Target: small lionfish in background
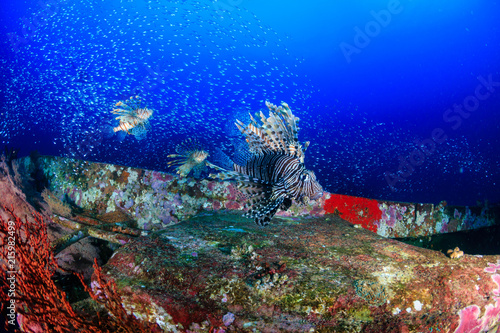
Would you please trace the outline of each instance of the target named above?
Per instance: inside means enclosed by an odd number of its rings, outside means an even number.
[[[114,132],[122,131],[135,136],[138,140],[142,139],[149,128],[149,118],[153,115],[153,110],[147,108],[142,106],[139,96],[132,97],[125,101],[119,101],[111,112],[114,114],[120,114],[115,119],[119,120],[119,125],[113,128]]]
[[[323,189],[316,179],[314,172],[306,169],[304,165],[304,153],[310,142],[306,142],[303,147],[298,140],[297,134],[298,130],[297,123],[299,119],[293,115],[288,105],[283,102],[279,107],[266,101],[266,105],[269,109],[269,118],[260,112],[261,125],[250,115],[251,123],[245,126],[241,121],[237,120],[236,125],[245,138],[248,146],[248,153],[241,165],[231,161],[232,169],[219,167],[207,161],[208,166],[221,172],[215,175],[211,173],[210,177],[225,180],[236,180],[240,189],[250,200],[248,204],[251,208],[244,216],[252,218],[259,225],[267,225],[279,209],[285,210],[289,208],[294,200],[305,205],[311,200],[315,200],[323,196]]]
[[[209,154],[208,152],[204,150],[202,146],[197,140],[188,138],[180,144],[176,146],[176,154],[172,154],[167,156],[169,158],[175,158],[167,164],[170,166],[176,166],[177,173],[182,177],[186,177],[192,170],[194,177],[199,178],[202,170],[205,166],[205,161]]]

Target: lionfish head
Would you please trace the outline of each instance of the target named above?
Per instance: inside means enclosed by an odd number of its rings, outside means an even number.
[[[299,176],[299,180],[301,184],[301,195],[303,203],[307,204],[309,200],[316,200],[322,197],[323,193],[323,188],[316,179],[315,173],[313,171],[304,169]]]
[[[201,150],[197,150],[193,152],[192,155],[193,160],[198,164],[199,164],[206,160],[206,159],[209,155],[209,153],[205,151]]]

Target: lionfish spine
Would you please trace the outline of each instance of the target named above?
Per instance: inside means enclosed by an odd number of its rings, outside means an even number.
[[[237,120],[235,124],[240,131],[246,138],[250,152],[256,154],[266,153],[267,152],[271,152],[269,140],[262,135],[260,130],[251,124],[246,127],[241,121]],[[264,142],[264,144],[261,143]]]
[[[152,111],[146,108],[141,109],[137,110],[137,117],[143,120],[147,120],[152,114]]]

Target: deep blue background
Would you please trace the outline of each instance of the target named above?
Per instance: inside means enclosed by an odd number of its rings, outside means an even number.
[[[197,137],[210,149],[219,146],[229,151],[234,133],[232,122],[237,118],[244,120],[247,112],[262,109],[266,99],[276,104],[286,100],[301,120],[300,140],[311,140],[306,163],[317,175],[324,187],[331,192],[394,200],[475,205],[477,201],[499,202],[500,87],[496,88],[456,130],[442,118],[445,111],[474,93],[480,76],[499,81],[500,35],[498,28],[499,4],[489,1],[355,1],[266,1],[262,0],[188,1],[52,1],[47,6],[32,0],[1,4],[1,104],[0,143],[20,148],[23,156],[34,148],[43,153],[163,170],[167,170],[166,158],[185,137]],[[112,133],[113,117],[109,112],[115,103],[137,93],[155,111],[148,136],[142,141]],[[428,139],[435,128],[442,128],[448,139],[391,190],[384,176],[386,172],[397,175],[401,157],[406,158],[417,149],[414,141]],[[340,46],[356,46],[355,40],[359,30],[366,32],[368,27],[369,41],[347,58]],[[397,9],[385,26],[376,23],[373,12],[386,18],[389,8]],[[15,49],[8,39],[15,41],[24,36],[26,40]],[[82,72],[89,78],[87,83],[78,82]]]

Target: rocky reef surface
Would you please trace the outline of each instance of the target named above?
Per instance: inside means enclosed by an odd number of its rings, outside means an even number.
[[[137,227],[146,230],[159,230],[189,218],[201,212],[226,210],[233,211],[245,210],[244,199],[241,193],[233,183],[190,178],[180,178],[172,174],[135,168],[56,157],[44,156],[37,160],[39,168],[47,179],[49,188],[59,200],[90,211],[96,216],[119,211],[128,215],[134,220]],[[426,203],[405,203],[371,199],[331,193],[326,193],[322,198],[308,205],[293,205],[289,210],[277,212],[281,216],[319,216],[330,213],[335,214],[352,223],[386,237],[417,237],[493,226],[500,217],[500,208],[483,203],[475,207],[450,206],[444,201],[437,205]],[[29,158],[24,158],[22,164],[27,166],[26,170],[33,169]]]
[[[203,214],[150,235],[136,239],[117,250],[105,267],[108,277],[115,279],[126,308],[142,319],[158,323],[166,332],[207,332],[209,327],[218,327],[219,332],[467,332],[497,331],[500,321],[500,256],[476,256],[466,255],[456,260],[447,257],[439,252],[418,248],[379,236],[369,231],[356,227],[334,215],[319,217],[278,218],[269,227],[261,228],[235,214]]]
[[[458,333],[481,332],[500,332],[500,256],[476,256],[464,254],[451,259],[440,252],[414,247],[383,236],[412,235],[470,229],[495,224],[495,212],[487,206],[475,209],[426,204],[398,203],[326,193],[320,200],[307,206],[293,206],[290,211],[280,213],[269,226],[262,228],[242,216],[243,200],[233,184],[178,177],[165,173],[76,160],[35,156],[12,161],[0,160],[0,181],[1,205],[13,206],[19,216],[40,210],[47,222],[52,245],[71,236],[76,239],[57,256],[61,268],[82,272],[88,280],[92,274],[91,263],[103,246],[94,244],[96,238],[115,243],[113,255],[104,266],[107,278],[116,281],[117,291],[125,308],[139,319],[157,324],[166,332],[450,332]],[[94,274],[92,285],[98,293],[99,286]]]

